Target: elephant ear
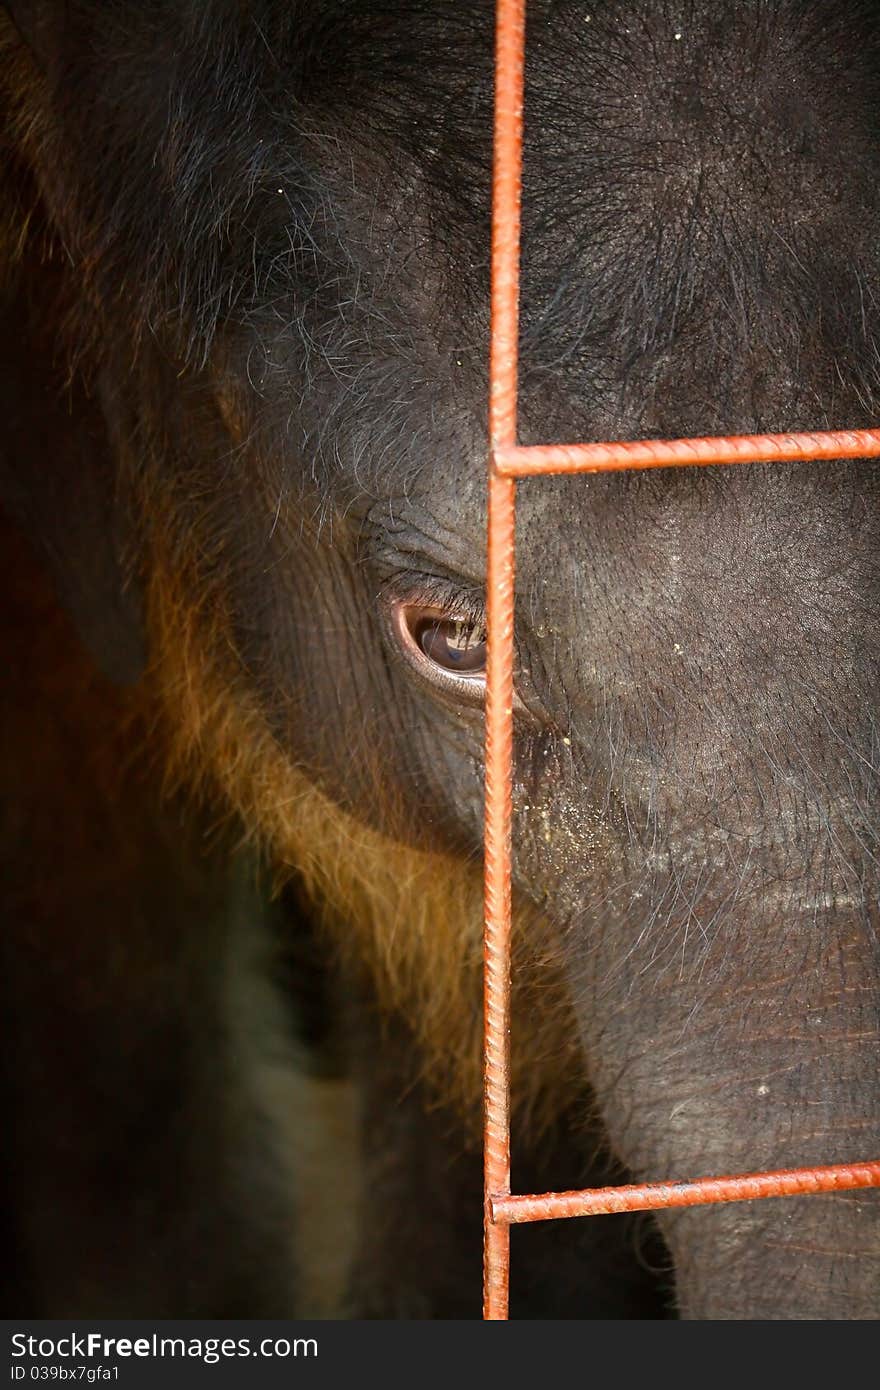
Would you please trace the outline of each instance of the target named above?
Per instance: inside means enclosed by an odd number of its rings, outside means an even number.
[[[58,311],[45,293],[45,280],[51,278],[51,268],[36,264],[29,276],[27,266],[20,267],[16,288],[0,298],[0,504],[26,534],[52,576],[57,595],[74,622],[85,646],[104,674],[121,685],[137,681],[145,663],[145,643],[139,590],[127,573],[126,559],[132,554],[132,525],[125,498],[121,494],[100,408],[79,379],[66,383],[57,348]],[[32,277],[42,275],[41,285],[35,288]]]

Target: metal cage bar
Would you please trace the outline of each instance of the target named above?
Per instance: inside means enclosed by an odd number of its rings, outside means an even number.
[[[542,1195],[510,1193],[510,1053],[511,813],[513,726],[513,652],[516,478],[526,476],[679,466],[880,457],[880,430],[520,447],[516,445],[520,224],[526,0],[497,0],[492,238],[487,591],[488,647],[486,721],[484,980],[484,1318],[498,1321],[508,1316],[509,1228],[512,1223],[880,1186],[880,1162],[829,1166]]]

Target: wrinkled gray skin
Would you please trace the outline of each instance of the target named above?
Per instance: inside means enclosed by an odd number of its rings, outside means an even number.
[[[85,145],[99,108],[110,132],[103,160],[130,158],[140,187],[103,186],[66,217],[99,228],[115,220],[100,288],[110,326],[99,365],[110,435],[118,440],[162,413],[166,443],[144,467],[179,472],[186,509],[226,541],[236,640],[280,742],[334,798],[374,826],[385,824],[364,751],[405,805],[415,839],[477,853],[481,835],[482,704],[449,696],[405,661],[387,620],[389,601],[480,604],[484,576],[487,258],[491,14],[487,5],[406,5],[303,6],[346,22],[313,38],[301,71],[297,8],[264,4],[209,22],[182,4],[161,6],[184,54],[208,49],[202,76],[143,20],[130,58],[112,33],[88,61],[78,27],[33,37],[69,62],[103,103],[55,103],[72,149]],[[530,481],[518,489],[515,876],[518,893],[543,905],[555,925],[590,1081],[615,1154],[641,1180],[874,1158],[880,1129],[877,814],[880,480],[873,462],[748,467]],[[880,16],[865,2],[535,3],[529,39],[520,436],[525,442],[864,426],[876,420],[880,215]],[[880,1313],[880,1206],[873,1192],[717,1207],[661,1217],[683,1317],[866,1318]],[[150,167],[150,151],[167,148],[167,93],[190,84],[177,157],[192,160],[176,203]],[[246,424],[224,447],[197,414],[223,381]],[[106,287],[133,265],[131,314],[152,323],[131,371],[128,327]],[[235,84],[219,85],[237,29],[241,90],[263,83],[267,97],[248,108]],[[220,243],[201,202],[229,209]]]

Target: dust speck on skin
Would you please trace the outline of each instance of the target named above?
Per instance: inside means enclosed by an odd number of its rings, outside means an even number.
[[[576,814],[561,813],[557,807],[531,805],[529,821],[524,827],[525,837],[531,838],[533,846],[540,846],[541,869],[549,884],[555,883],[573,863],[592,864],[607,850],[608,830],[604,815],[597,809],[579,808]]]

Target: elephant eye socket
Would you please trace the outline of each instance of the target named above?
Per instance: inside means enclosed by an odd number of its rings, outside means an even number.
[[[395,601],[391,607],[392,627],[401,653],[419,675],[450,695],[470,702],[482,700],[485,689],[487,646],[485,626],[481,614],[467,612],[466,606],[458,607]]]

